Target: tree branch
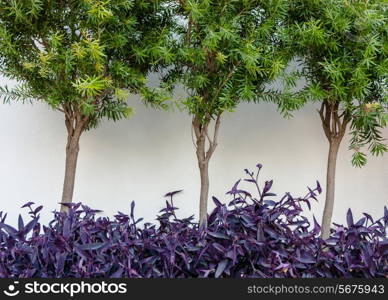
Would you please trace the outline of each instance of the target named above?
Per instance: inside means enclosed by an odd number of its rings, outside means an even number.
[[[206,129],[206,134],[209,140],[209,147],[206,153],[206,159],[209,160],[214,152],[217,146],[218,137],[221,120],[221,118],[222,112],[217,115],[214,127],[214,130],[213,139],[210,139],[210,138]]]

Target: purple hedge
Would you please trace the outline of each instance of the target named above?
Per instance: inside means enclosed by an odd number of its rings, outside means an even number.
[[[262,166],[258,164],[256,173],[245,170],[248,178],[244,180],[250,182],[256,187],[255,196],[240,188],[239,180],[228,193],[232,199],[227,206],[213,197],[215,208],[209,215],[207,228],[199,228],[192,218],[178,219],[173,201],[178,191],[166,194],[166,205],[157,218],[159,225],[148,223],[140,225],[141,219],[134,218],[134,205],[132,201],[129,215],[120,212],[112,219],[95,216],[98,211],[81,204],[71,204],[68,214],[54,212],[54,219],[46,226],[39,223],[39,213],[42,207],[35,208],[31,202],[23,206],[30,210],[31,220],[26,224],[20,216],[17,229],[5,224],[6,215],[0,211],[0,277],[24,278],[29,277],[114,277],[148,278],[153,277],[178,278],[191,277],[345,277],[388,277],[388,242],[387,237],[388,209],[384,207],[384,217],[376,220],[366,213],[362,219],[355,222],[350,209],[347,214],[347,226],[336,224],[330,238],[324,242],[319,236],[320,227],[314,218],[313,225],[301,214],[304,206],[310,208],[310,203],[322,191],[318,183],[316,189],[308,189],[306,197],[294,198],[288,192],[278,201],[273,200],[276,195],[271,193],[272,181],[266,181],[262,189],[257,181]]]

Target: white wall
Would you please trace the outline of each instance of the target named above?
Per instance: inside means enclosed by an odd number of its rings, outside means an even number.
[[[194,150],[190,135],[190,118],[182,113],[164,112],[147,109],[139,105],[136,96],[130,100],[137,112],[131,119],[121,121],[115,124],[105,122],[96,130],[86,133],[82,136],[74,199],[86,203],[92,207],[104,210],[104,214],[111,215],[118,211],[128,212],[130,200],[136,200],[136,215],[151,221],[164,204],[163,194],[176,189],[184,189],[184,193],[176,197],[176,203],[181,209],[180,214],[185,217],[197,211],[199,182]],[[296,195],[304,195],[306,185],[315,186],[315,180],[319,180],[324,187],[325,168],[328,145],[321,128],[316,108],[312,104],[306,107],[289,120],[283,119],[272,104],[244,104],[234,113],[225,115],[221,129],[219,145],[211,162],[211,194],[226,200],[225,193],[237,179],[244,177],[243,168],[253,168],[258,161],[264,165],[262,180],[274,179],[274,191],[282,195],[285,191]],[[0,209],[8,212],[10,222],[15,223],[21,205],[30,200],[45,206],[42,216],[46,222],[49,218],[50,212],[58,207],[61,194],[64,166],[65,130],[63,116],[42,104],[26,105],[24,104],[0,105],[0,132],[1,136],[0,159]],[[364,211],[380,217],[383,212],[383,206],[388,204],[388,157],[371,158],[367,166],[361,169],[353,168],[350,163],[351,154],[347,149],[347,141],[344,141],[339,156],[336,199],[334,221],[344,222],[347,208],[351,207],[357,215]],[[323,206],[323,194],[319,204],[313,204],[313,212],[320,219]],[[6,83],[4,79],[0,79],[0,85]],[[388,137],[388,130],[383,133]]]

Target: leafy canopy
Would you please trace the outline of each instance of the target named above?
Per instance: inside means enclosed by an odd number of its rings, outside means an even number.
[[[12,90],[2,86],[1,91],[6,101],[33,99],[44,101],[54,109],[62,111],[69,117],[79,115],[88,119],[87,128],[95,126],[102,117],[115,120],[128,116],[131,111],[125,101],[129,92],[141,93],[146,101],[156,106],[163,105],[164,96],[147,87],[145,76],[153,67],[165,63],[163,47],[169,26],[169,14],[157,1],[119,0],[92,0],[58,1],[41,0],[19,1],[0,0],[0,71],[8,77],[16,80],[21,84]]]
[[[178,83],[184,87],[189,95],[181,102],[189,113],[195,116],[202,122],[207,122],[223,112],[233,110],[240,101],[255,101],[261,98],[271,100],[274,96],[278,99],[280,94],[275,92],[268,93],[265,89],[265,84],[270,82],[282,73],[289,60],[289,54],[285,48],[281,47],[282,43],[280,26],[287,13],[288,1],[282,0],[261,1],[253,0],[235,1],[231,0],[219,1],[210,1],[184,0],[180,1],[170,1],[170,5],[174,8],[177,19],[176,34],[174,38],[174,64],[163,80],[169,86]],[[293,101],[278,102],[283,105],[282,109],[288,109]]]
[[[290,38],[298,56],[302,57],[304,68],[302,73],[308,79],[308,89],[311,100],[339,104],[343,118],[349,118],[352,136],[350,148],[355,150],[352,161],[355,166],[363,166],[366,162],[366,155],[362,150],[365,146],[374,155],[380,155],[388,150],[381,135],[381,128],[386,125],[387,121],[386,107],[388,99],[387,94],[388,55],[388,10],[387,2],[383,0],[373,0],[369,1],[359,0],[346,1],[342,0],[299,0],[293,2],[290,12]]]

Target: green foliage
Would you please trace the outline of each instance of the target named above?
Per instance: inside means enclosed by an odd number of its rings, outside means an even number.
[[[129,116],[131,111],[125,100],[129,93],[141,93],[145,102],[157,106],[163,105],[165,98],[147,86],[146,77],[148,73],[165,63],[165,49],[162,49],[170,33],[169,28],[171,20],[167,7],[162,6],[161,1],[117,0],[92,0],[58,1],[40,0],[18,1],[0,0],[0,71],[6,76],[19,82],[20,86],[13,89],[2,87],[0,91],[5,101],[16,100],[35,100],[44,101],[52,107],[65,113],[67,117],[73,118],[77,115],[88,118],[88,123],[85,129],[95,126],[102,117],[114,120]]]
[[[308,79],[308,86],[305,91],[310,99],[316,101],[325,101],[329,103],[339,103],[342,117],[350,119],[351,137],[350,149],[354,150],[353,164],[360,167],[366,163],[366,155],[362,152],[365,147],[374,155],[380,155],[388,150],[381,135],[381,128],[386,125],[387,117],[387,112],[388,36],[388,4],[386,0],[297,0],[292,2],[289,15],[289,39],[298,56],[302,58],[303,68],[302,75]]]
[[[276,101],[284,111],[297,106],[294,97],[280,97],[285,94],[275,91],[268,91],[266,85],[283,73],[290,57],[288,50],[282,46],[282,23],[286,15],[289,1],[281,0],[262,1],[252,0],[236,1],[232,0],[214,1],[183,0],[181,1],[170,1],[170,5],[175,11],[177,20],[176,33],[172,42],[174,55],[173,64],[163,78],[164,85],[172,89],[175,84],[180,84],[186,89],[188,96],[180,102],[186,110],[201,122],[205,123],[226,111],[233,111],[239,103],[245,101]]]

